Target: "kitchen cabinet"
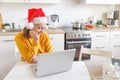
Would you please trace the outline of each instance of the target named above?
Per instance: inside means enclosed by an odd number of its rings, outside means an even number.
[[[92,43],[91,48],[93,49],[106,50],[114,52],[113,53],[113,57],[120,57],[120,31],[111,31],[107,32],[93,32],[92,39]]]
[[[91,48],[94,49],[102,50],[109,51],[109,42],[110,36],[110,32],[93,32],[92,35],[92,41]],[[107,59],[105,57],[101,57],[92,55],[91,58],[92,59],[98,61],[102,61]]]
[[[120,57],[120,31],[113,31],[112,33],[111,31],[110,44],[110,49],[109,50],[113,51],[113,56],[116,57]]]
[[[4,80],[3,79],[13,67],[15,64],[15,49],[14,36],[0,36],[0,65],[1,63],[0,68],[0,80]]]
[[[2,2],[5,3],[35,3],[48,4],[53,4],[60,3],[60,0],[0,0],[1,4]]]
[[[49,34],[50,38],[52,42],[53,47],[55,51],[59,51],[64,50],[64,34]]]
[[[92,35],[92,41],[91,48],[94,49],[105,50],[109,50],[109,44],[110,32],[93,32]]]
[[[120,0],[81,0],[81,3],[90,4],[120,4]]]

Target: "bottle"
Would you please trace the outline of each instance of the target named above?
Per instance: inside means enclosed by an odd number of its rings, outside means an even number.
[[[118,62],[114,62],[114,67],[115,71],[118,71]]]
[[[12,23],[12,29],[15,29],[15,23]]]
[[[81,20],[81,24],[80,25],[82,26],[80,26],[82,30],[85,29],[84,23],[82,18]]]

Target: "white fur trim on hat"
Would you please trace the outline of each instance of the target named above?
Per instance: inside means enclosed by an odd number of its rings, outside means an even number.
[[[27,29],[31,29],[35,26],[34,25],[31,21],[31,23],[27,23],[26,26]]]
[[[33,21],[33,24],[43,23],[47,23],[47,18],[45,17],[35,17],[37,18],[33,18],[32,23]]]

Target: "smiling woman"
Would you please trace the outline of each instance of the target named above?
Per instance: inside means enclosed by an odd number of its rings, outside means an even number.
[[[47,53],[52,52],[53,50],[52,44],[50,39],[48,33],[44,31],[45,26],[46,28],[47,19],[43,11],[42,12],[42,8],[37,9],[33,8],[34,9],[29,9],[28,12],[28,22],[26,26],[24,27],[23,32],[19,32],[15,37],[15,41],[18,48],[21,54],[22,58],[22,60],[24,60],[30,63],[37,63],[37,58],[38,54]]]

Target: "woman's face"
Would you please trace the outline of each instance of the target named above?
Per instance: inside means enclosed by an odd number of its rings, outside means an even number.
[[[42,23],[38,24],[34,24],[34,26],[32,30],[34,30],[36,32],[40,32],[40,33],[44,32],[45,27],[46,25]]]

